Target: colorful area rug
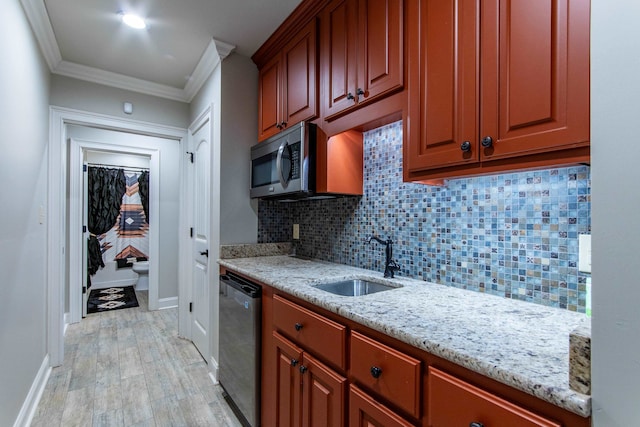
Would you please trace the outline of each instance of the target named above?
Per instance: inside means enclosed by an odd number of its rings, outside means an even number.
[[[116,287],[105,289],[95,289],[91,290],[87,303],[87,313],[93,313],[121,309],[135,307],[139,306],[133,286],[128,286],[124,287]]]

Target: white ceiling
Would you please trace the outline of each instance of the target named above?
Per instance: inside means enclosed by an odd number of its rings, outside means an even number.
[[[52,72],[99,83],[187,102],[193,97],[217,62],[218,54],[223,58],[232,51],[250,57],[302,0],[21,0]],[[146,18],[148,26],[146,30],[134,30],[123,24],[117,15],[118,11],[135,12]]]

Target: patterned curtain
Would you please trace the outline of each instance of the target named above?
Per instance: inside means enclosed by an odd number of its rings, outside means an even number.
[[[126,190],[126,181],[123,169],[112,169],[97,167],[88,167],[88,228],[89,232],[96,235],[100,235],[105,233],[114,226],[119,215],[123,196]]]

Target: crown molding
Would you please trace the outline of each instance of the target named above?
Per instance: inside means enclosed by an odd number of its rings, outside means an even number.
[[[235,48],[235,46],[227,43],[212,39],[202,56],[199,62],[194,69],[189,80],[184,88],[184,95],[187,102],[191,102],[218,64],[228,56]]]
[[[62,60],[60,50],[45,6],[43,0],[21,0],[22,7],[38,42],[42,53],[49,68],[53,72]]]
[[[26,16],[31,26],[51,73],[122,89],[182,102],[189,103],[193,99],[217,65],[235,49],[234,45],[213,39],[208,46],[193,71],[189,80],[183,89],[161,84],[63,60],[45,5],[43,0],[20,0]]]
[[[184,90],[177,88],[140,79],[100,69],[66,61],[62,61],[52,73],[100,84],[141,93],[183,102],[188,102],[184,94]]]
[[[219,40],[213,39],[213,43],[215,43],[215,46],[221,61],[225,59],[229,54],[235,50],[236,46],[223,42]]]

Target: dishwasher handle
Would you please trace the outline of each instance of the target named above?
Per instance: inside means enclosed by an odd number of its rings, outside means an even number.
[[[220,282],[232,287],[233,288],[252,298],[261,298],[261,287],[258,285],[240,277],[230,274],[221,274],[220,277]]]

